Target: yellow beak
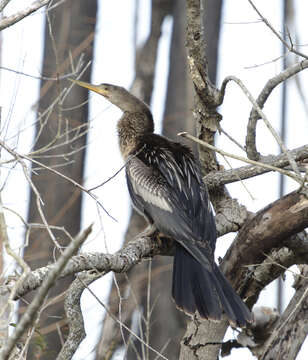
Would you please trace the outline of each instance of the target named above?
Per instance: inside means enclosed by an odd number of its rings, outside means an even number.
[[[80,86],[88,89],[104,96],[108,95],[108,90],[102,88],[101,85],[95,85],[85,82],[77,80],[76,80],[69,78],[70,81],[74,83],[75,83]]]

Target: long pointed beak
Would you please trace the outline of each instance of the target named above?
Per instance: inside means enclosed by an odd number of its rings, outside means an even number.
[[[108,95],[108,91],[104,89],[99,85],[95,85],[85,82],[77,80],[76,80],[69,78],[70,81],[74,83],[75,83],[80,86],[88,89],[104,96],[106,96]]]

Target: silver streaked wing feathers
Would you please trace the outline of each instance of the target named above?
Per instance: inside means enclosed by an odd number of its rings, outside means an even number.
[[[137,158],[133,158],[127,166],[127,173],[130,178],[131,183],[134,191],[137,195],[141,196],[145,202],[149,203],[156,206],[165,211],[172,212],[172,209],[166,198],[164,188],[163,190],[163,185],[159,183],[157,177],[153,176],[153,173],[151,169],[145,165],[142,161]]]

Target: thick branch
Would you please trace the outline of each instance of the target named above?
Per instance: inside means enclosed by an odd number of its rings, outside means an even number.
[[[247,303],[251,308],[256,303],[259,297],[260,293],[267,285],[280,276],[283,275],[286,270],[293,265],[298,264],[308,264],[308,238],[304,231],[289,238],[280,245],[281,247],[272,249],[263,262],[259,265],[255,266],[245,284],[245,293],[248,298]],[[252,265],[248,268],[252,271]]]
[[[69,334],[56,360],[64,360],[71,359],[81,342],[85,337],[86,335],[84,327],[84,323],[80,305],[80,299],[84,289],[94,281],[100,277],[100,274],[96,272],[94,273],[90,273],[86,272],[86,273],[79,274],[70,287],[64,303],[65,312],[68,320],[69,328]]]
[[[287,308],[276,325],[274,330],[266,343],[264,352],[260,359],[264,360],[277,359],[291,360],[295,359],[308,333],[308,265],[304,265],[301,275],[304,276],[300,278],[295,285],[296,291]]]
[[[188,65],[192,80],[196,91],[202,100],[208,107],[215,108],[218,106],[217,101],[219,92],[211,82],[208,76],[208,70],[207,61],[205,57],[205,49],[204,30],[202,22],[203,12],[203,5],[202,0],[186,0],[187,8],[187,41],[186,45],[188,52]]]
[[[126,272],[145,258],[151,257],[157,255],[173,255],[173,241],[165,237],[161,237],[161,234],[156,233],[150,236],[140,235],[134,240],[129,242],[125,247],[114,254],[94,253],[88,253],[75,256],[69,261],[61,273],[60,278],[80,272],[95,269],[104,275],[111,271],[119,273]],[[218,236],[221,236],[228,232],[237,231],[247,217],[247,211],[239,206],[239,211],[234,211],[237,207],[236,200],[233,201],[234,206],[226,209],[224,215],[218,213],[216,217],[216,224]],[[31,271],[17,289],[15,298],[19,298],[31,291],[39,287],[44,279],[54,266],[54,263],[44,267]],[[0,287],[0,295],[6,295],[15,284],[11,283]]]
[[[60,278],[83,271],[96,269],[98,271],[102,272],[103,275],[111,271],[118,272],[125,272],[138,263],[144,258],[150,257],[159,254],[166,254],[170,253],[172,246],[172,242],[165,239],[162,241],[155,236],[152,237],[142,236],[131,242],[121,250],[114,254],[92,253],[78,255],[71,258],[61,273]],[[32,271],[21,285],[16,291],[16,298],[24,296],[27,293],[39,287],[42,283],[44,279],[50,272],[54,268],[54,264],[52,264]],[[3,286],[2,285],[0,294],[6,294],[13,285]]]
[[[239,232],[235,240],[224,257],[222,267],[228,278],[232,280],[234,287],[241,290],[247,297],[252,296],[252,294],[245,294],[246,282],[249,277],[249,265],[260,263],[266,259],[266,255],[274,248],[280,248],[284,241],[293,235],[304,230],[308,225],[308,201],[307,194],[302,194],[299,192],[293,192],[271,204],[257,213],[251,220],[246,222]]]

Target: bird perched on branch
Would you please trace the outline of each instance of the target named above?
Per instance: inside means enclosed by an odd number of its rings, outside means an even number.
[[[251,321],[251,314],[241,299],[235,292],[214,261],[214,253],[216,241],[216,227],[206,189],[201,176],[199,168],[190,150],[185,146],[153,133],[154,127],[151,111],[145,103],[121,87],[109,84],[94,85],[80,81],[73,80],[76,84],[100,94],[122,110],[123,114],[117,125],[120,149],[123,157],[127,162],[126,169],[127,185],[134,206],[158,231],[176,240],[176,250],[174,259],[172,295],[178,308],[189,314],[194,314],[197,310],[202,318],[217,320],[221,320],[224,314],[231,324],[235,326],[245,326],[247,322]]]

